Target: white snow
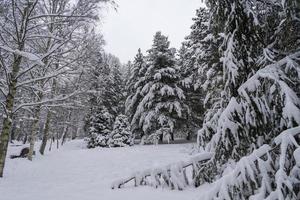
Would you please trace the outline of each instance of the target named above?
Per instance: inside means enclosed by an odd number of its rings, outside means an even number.
[[[18,50],[19,49],[14,50],[7,46],[0,46],[0,48],[12,53],[17,54],[15,55],[19,55],[26,58],[31,61],[35,62],[40,65],[42,66],[46,65],[41,61],[41,58],[36,55],[29,52],[22,51]]]
[[[5,177],[0,180],[0,199],[3,200],[104,200],[128,200],[168,200],[199,199],[202,189],[189,188],[182,191],[174,191],[167,189],[156,189],[148,186],[142,187],[126,187],[121,189],[111,190],[111,184],[117,179],[130,176],[134,172],[164,166],[171,163],[175,163],[190,158],[184,151],[190,145],[186,144],[176,145],[141,146],[139,145],[131,147],[117,148],[106,148],[86,149],[83,140],[78,140],[67,143],[64,147],[47,153],[44,157],[37,154],[32,163],[26,159],[16,159],[12,160],[8,158],[5,170]],[[9,147],[8,156],[17,152],[23,147]],[[206,186],[203,186],[204,191]]]

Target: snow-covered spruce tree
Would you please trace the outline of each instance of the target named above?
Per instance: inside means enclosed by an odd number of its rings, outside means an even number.
[[[223,84],[222,77],[223,65],[221,59],[219,48],[223,41],[223,35],[219,33],[217,28],[212,24],[210,20],[212,14],[206,8],[201,8],[197,10],[194,20],[194,23],[191,28],[191,32],[183,44],[183,47],[180,51],[180,57],[179,61],[181,67],[182,79],[181,84],[184,86],[188,104],[191,109],[191,112],[193,124],[199,125],[203,120],[201,137],[198,137],[198,144],[203,147],[211,138],[215,131],[218,116],[219,116],[226,101],[222,95]]]
[[[126,81],[126,92],[129,92],[127,91],[129,87],[128,84],[129,84],[132,73],[133,65],[131,61],[128,61],[127,64],[124,65],[125,69],[124,77]]]
[[[139,126],[143,129],[144,133],[148,135],[156,135],[161,133],[168,129],[172,137],[176,128],[177,129],[181,126],[182,120],[186,119],[188,109],[184,102],[185,97],[182,89],[180,88],[178,83],[179,79],[178,71],[175,65],[175,52],[169,46],[169,42],[167,37],[161,34],[161,32],[157,32],[154,37],[152,48],[148,52],[147,62],[148,66],[145,76],[146,83],[142,89],[143,98],[139,104],[133,117],[133,121],[139,122]],[[162,140],[162,135],[160,135],[160,136]]]
[[[207,166],[198,171],[198,184],[207,181],[212,181],[220,178],[205,199],[299,199],[299,153],[300,97],[300,62],[299,35],[300,37],[299,4],[294,1],[269,1],[241,1],[224,4],[222,8],[229,4],[230,9],[242,7],[239,11],[245,11],[243,27],[252,27],[252,20],[259,25],[256,32],[251,32],[261,43],[257,52],[261,52],[261,56],[255,57],[244,55],[250,61],[255,61],[255,65],[262,69],[248,73],[247,80],[239,82],[235,79],[234,85],[238,83],[236,91],[229,87],[229,94],[225,93],[230,99],[229,103],[223,110],[217,120],[216,132],[206,147],[206,150],[215,151],[215,156]],[[231,59],[223,57],[225,86],[231,86],[225,77],[230,77],[230,71],[225,68],[229,63],[224,62],[235,58],[232,53]],[[223,54],[229,56],[228,52],[229,44],[235,44],[235,48],[246,48],[242,43],[236,42],[237,38],[229,42],[227,49]],[[209,6],[218,6],[218,10],[222,2],[214,1]],[[236,66],[241,67],[245,62],[238,62]],[[228,15],[229,19],[239,15],[233,16]],[[233,29],[236,34],[238,29]],[[249,45],[249,40],[244,42]],[[233,170],[228,168],[233,165]],[[231,9],[230,13],[236,13]],[[271,19],[274,23],[268,23]]]
[[[111,101],[113,108],[113,112],[115,116],[115,117],[120,113],[124,113],[125,111],[125,106],[124,108],[125,100],[125,84],[126,82],[122,80],[122,74],[120,70],[121,64],[119,63],[115,63],[111,68],[112,85],[111,86],[113,94],[111,94]]]
[[[232,95],[237,97],[237,90],[240,85],[260,67],[256,62],[262,51],[260,48],[262,44],[257,36],[258,34],[256,18],[253,14],[246,9],[251,5],[251,1],[207,1],[210,12],[209,27],[208,34],[204,41],[209,43],[205,43],[199,50],[202,54],[200,58],[201,67],[205,80],[203,87],[206,96],[204,100],[205,107],[207,110],[205,114],[203,126],[199,134],[198,141],[201,146],[206,144],[217,130],[216,129],[219,117],[226,107]]]
[[[123,109],[123,105],[125,100],[123,95],[124,91],[124,84],[122,80],[121,76],[120,68],[121,64],[118,58],[110,54],[106,54],[102,55],[102,65],[104,65],[106,70],[102,80],[100,80],[103,89],[101,92],[99,100],[99,105],[104,105],[108,110],[114,117],[115,118],[119,113],[120,112],[124,112]]]
[[[147,66],[145,60],[144,56],[141,51],[141,49],[139,49],[137,55],[136,55],[132,66],[131,73],[132,73],[128,82],[128,86],[127,90],[128,92],[128,96],[125,105],[125,110],[126,114],[129,118],[130,123],[131,125],[131,129],[134,134],[134,135],[143,137],[142,136],[144,135],[142,130],[139,125],[139,121],[135,120],[134,119],[133,117],[136,112],[138,106],[141,101],[143,96],[142,89],[144,86],[146,82],[145,81],[145,73],[147,69],[146,66]]]
[[[91,140],[89,146],[94,147],[93,143],[96,142],[96,146],[107,146],[107,138],[101,137],[96,136],[99,135],[103,135],[101,131],[95,130],[95,135],[94,132],[93,124],[99,120],[104,120],[105,121],[106,117],[103,118],[102,114],[105,113],[106,116],[110,115],[108,122],[105,122],[105,124],[109,123],[107,130],[104,135],[107,135],[112,129],[112,123],[118,113],[123,112],[124,97],[123,92],[124,92],[123,88],[124,84],[121,78],[120,68],[120,64],[119,59],[114,56],[110,54],[106,54],[100,47],[94,44],[90,44],[92,53],[90,63],[85,63],[87,69],[84,74],[84,78],[86,81],[86,86],[90,91],[88,100],[89,108],[90,108],[86,115],[85,120],[85,130],[87,134]],[[98,142],[94,140],[97,138]]]
[[[105,56],[106,56],[103,50],[100,45],[102,39],[95,35],[86,41],[86,43],[89,47],[88,52],[84,52],[89,56],[88,62],[82,63],[83,66],[85,66],[83,76],[84,81],[82,81],[82,85],[89,91],[88,95],[86,99],[87,103],[87,109],[85,117],[85,123],[84,130],[87,136],[89,134],[89,130],[92,116],[97,115],[97,112],[103,108],[100,107],[104,105],[103,100],[103,93],[105,93],[107,83],[110,78],[110,68],[106,63]]]
[[[189,118],[186,124],[188,136],[196,130],[200,128],[202,124],[204,112],[204,107],[203,103],[204,99],[204,94],[202,86],[204,82],[205,77],[203,73],[204,56],[204,48],[208,45],[206,39],[209,35],[208,28],[208,22],[209,14],[207,8],[201,8],[196,11],[196,16],[197,17],[193,18],[194,23],[191,27],[191,31],[190,35],[186,37],[186,41],[183,43],[179,53],[178,66],[180,67],[181,79],[181,83],[183,87],[186,98],[186,102],[190,109]]]
[[[87,147],[89,148],[93,148],[98,146],[103,147],[107,147],[108,145],[109,136],[112,130],[112,127],[113,117],[103,105],[102,107],[94,108],[96,109],[91,115],[89,119],[88,141]]]
[[[113,130],[110,135],[109,138],[108,143],[109,147],[117,147],[132,146],[134,143],[134,138],[132,133],[130,129],[130,124],[129,124],[127,116],[121,114],[117,116],[114,123]]]
[[[141,78],[145,75],[146,65],[144,56],[141,51],[141,49],[138,49],[138,52],[135,57],[133,63],[131,67],[131,74],[129,78],[128,83],[127,89],[128,89],[129,96],[131,96],[135,93],[136,85],[136,84],[139,80]]]

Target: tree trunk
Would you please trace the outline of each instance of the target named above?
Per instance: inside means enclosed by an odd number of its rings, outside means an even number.
[[[0,177],[3,177],[3,172],[5,164],[5,162],[7,151],[9,138],[9,134],[11,125],[11,121],[9,117],[7,117],[6,119],[5,117],[3,124],[3,129],[0,138],[1,142],[0,140]]]
[[[191,132],[189,130],[186,138],[189,142],[191,139]]]
[[[15,61],[13,65],[13,68],[11,76],[11,80],[9,84],[9,90],[6,101],[6,106],[5,108],[7,116],[5,116],[0,137],[0,177],[3,177],[3,174],[7,152],[8,144],[9,140],[9,136],[11,128],[13,115],[12,110],[13,112],[14,101],[16,93],[16,89],[17,81],[16,77],[20,69],[20,65],[22,57],[18,56]],[[19,48],[22,49],[24,48]]]
[[[50,140],[49,151],[53,150],[52,149],[52,145],[55,141],[55,139],[53,135],[53,133]]]
[[[163,134],[160,134],[159,136],[159,140],[162,144],[163,142]]]
[[[45,128],[43,134],[42,143],[40,147],[39,152],[42,154],[40,155],[44,155],[44,152],[47,144],[48,138],[50,127],[51,118],[52,114],[51,115],[51,111],[49,108],[46,119]],[[54,79],[52,84],[51,97],[51,98],[55,95],[56,87],[56,80]],[[51,146],[49,150],[50,152],[51,148]],[[58,66],[55,67],[58,68]]]
[[[50,127],[51,113],[50,109],[47,114],[46,120],[45,127],[42,139],[42,141],[39,151],[41,155],[44,155],[44,152],[47,144]]]
[[[39,120],[41,107],[39,106],[38,105],[35,112],[35,116],[34,117],[36,118],[33,123],[31,132],[29,140],[30,144],[28,156],[28,160],[32,161],[32,160],[34,149],[35,140],[36,134],[38,131]],[[39,95],[40,97],[43,95]]]
[[[57,146],[57,149],[59,149],[59,135],[57,131],[56,136],[56,140],[57,144],[56,142]]]
[[[68,129],[69,131],[68,125],[65,125],[62,136],[62,137],[61,145],[62,147],[65,142],[67,137]]]
[[[28,137],[28,135],[26,131],[25,133],[23,141],[23,144],[26,144]]]
[[[76,139],[80,132],[80,128],[79,124],[77,128],[76,129],[76,133],[75,131],[72,135],[72,138],[70,139],[75,140]]]
[[[65,124],[63,132],[61,145],[63,145],[64,144],[67,137],[68,129],[68,125],[69,124]],[[72,112],[70,111],[69,111],[66,121],[68,123],[70,120]]]
[[[17,134],[16,137],[17,141],[21,141],[23,133],[22,135],[21,132],[23,129],[23,121],[20,121],[20,122],[19,126],[17,130]]]
[[[10,140],[9,138],[10,143],[13,143],[13,141],[15,138],[16,128],[16,124],[15,120],[16,120],[14,116],[12,119],[12,124],[10,134]]]

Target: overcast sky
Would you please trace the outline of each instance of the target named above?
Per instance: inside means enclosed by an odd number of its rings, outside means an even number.
[[[116,0],[118,7],[117,11],[109,9],[103,14],[104,20],[99,28],[104,35],[104,37],[107,43],[105,49],[109,52],[120,58],[121,62],[124,63],[133,59],[137,52],[138,48],[142,48],[143,53],[150,48],[152,43],[153,37],[156,31],[162,31],[163,34],[168,36],[171,43],[171,47],[175,47],[178,48],[186,35],[189,34],[192,23],[192,19],[195,15],[195,10],[202,5],[201,0]]]

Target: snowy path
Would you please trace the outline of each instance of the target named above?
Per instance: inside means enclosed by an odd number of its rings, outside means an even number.
[[[131,187],[118,190],[111,190],[110,187],[113,181],[126,177],[134,172],[153,167],[162,166],[175,162],[188,159],[187,154],[183,151],[188,145],[171,145],[149,146],[136,146],[129,148],[99,149],[83,149],[83,141],[73,141],[58,151],[49,153],[45,157],[37,156],[33,162],[30,162],[25,159],[8,159],[4,178],[0,180],[0,199],[3,200],[118,200],[122,199],[127,200],[188,200],[199,199],[199,189],[190,189],[183,191],[171,191],[167,189],[156,189],[149,187],[143,187],[135,188]],[[10,147],[9,154],[17,150],[17,147]]]

